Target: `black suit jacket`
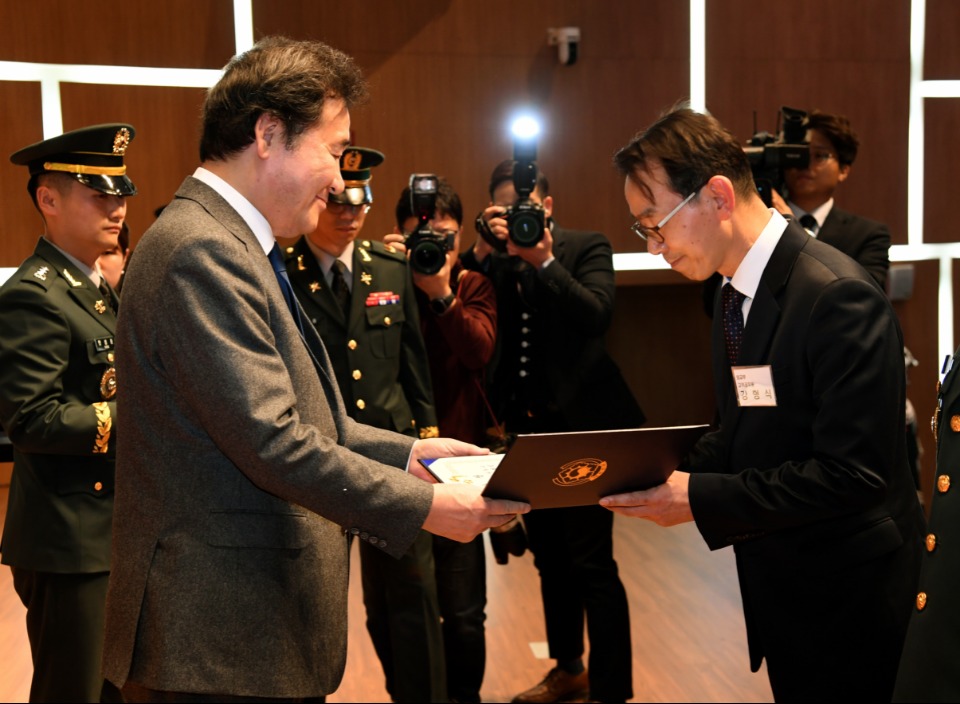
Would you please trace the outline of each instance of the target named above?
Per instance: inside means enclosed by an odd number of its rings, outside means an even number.
[[[889,266],[889,250],[891,242],[890,234],[886,225],[842,210],[834,206],[817,233],[817,239],[834,247],[854,259],[869,272],[882,288],[885,287]]]
[[[720,429],[703,437],[684,465],[691,472],[689,497],[696,524],[711,549],[735,545],[753,670],[786,643],[815,653],[826,645],[816,619],[831,619],[830,628],[837,627],[828,596],[801,631],[783,628],[784,616],[842,588],[841,581],[856,587],[879,557],[894,554],[898,569],[886,571],[860,595],[863,612],[890,622],[896,659],[916,582],[923,521],[906,458],[904,425],[905,391],[902,336],[894,313],[879,286],[850,258],[812,238],[796,224],[789,224],[768,262],[747,319],[738,366],[770,365],[777,398],[777,407],[740,407],[735,398],[730,364],[726,357],[719,304],[713,318],[713,363],[720,418]],[[834,587],[833,574],[843,574]]]
[[[612,319],[615,290],[612,248],[602,233],[569,230],[555,226],[552,230],[554,262],[540,273],[518,258],[494,254],[479,264],[470,249],[461,257],[466,268],[484,272],[493,279],[498,305],[498,349],[491,376],[491,399],[500,421],[527,410],[518,407],[517,389],[528,382],[534,413],[545,413],[561,422],[562,427],[543,428],[539,431],[575,431],[639,427],[646,419],[612,358],[607,354],[604,338]]]

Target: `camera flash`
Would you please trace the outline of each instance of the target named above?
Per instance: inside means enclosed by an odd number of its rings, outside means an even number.
[[[532,139],[538,136],[540,131],[540,122],[530,115],[522,115],[514,119],[511,125],[511,132],[516,139],[527,140]]]

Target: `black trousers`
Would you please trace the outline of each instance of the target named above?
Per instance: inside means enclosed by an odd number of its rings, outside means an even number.
[[[409,550],[398,560],[365,542],[360,542],[360,552],[363,595],[367,618],[367,628],[384,671],[387,690],[394,702],[446,702],[447,698],[443,644],[433,558],[433,542],[431,534],[421,531]]]
[[[62,574],[36,571],[11,567],[14,588],[27,610],[26,622],[34,669],[30,693],[30,702],[81,702],[120,701],[119,692],[102,678],[101,668],[104,634],[104,619],[108,572],[85,574]]]
[[[446,666],[447,693],[450,701],[463,702],[481,702],[480,693],[485,667],[485,637],[486,571],[484,542],[482,533],[469,543],[462,543],[439,536],[433,536],[433,543],[437,589],[441,616]]]
[[[562,662],[580,658],[584,653],[584,624],[585,616],[590,645],[589,664],[590,698],[599,701],[625,701],[633,696],[631,642],[628,602],[613,555],[613,513],[601,506],[592,506],[537,510],[525,515],[524,520],[535,565],[539,571],[550,657]]]

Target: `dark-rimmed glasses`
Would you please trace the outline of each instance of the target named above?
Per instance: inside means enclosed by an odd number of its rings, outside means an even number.
[[[661,228],[688,203],[693,199],[706,184],[706,182],[693,191],[685,198],[658,223],[652,227],[645,226],[636,221],[629,228],[637,235],[646,241],[651,241],[658,244],[663,244],[664,239],[660,232]]]

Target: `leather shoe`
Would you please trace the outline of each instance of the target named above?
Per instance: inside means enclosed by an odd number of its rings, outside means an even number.
[[[511,702],[518,703],[542,703],[584,701],[589,695],[589,682],[587,670],[575,676],[555,666],[539,684],[517,695]]]

